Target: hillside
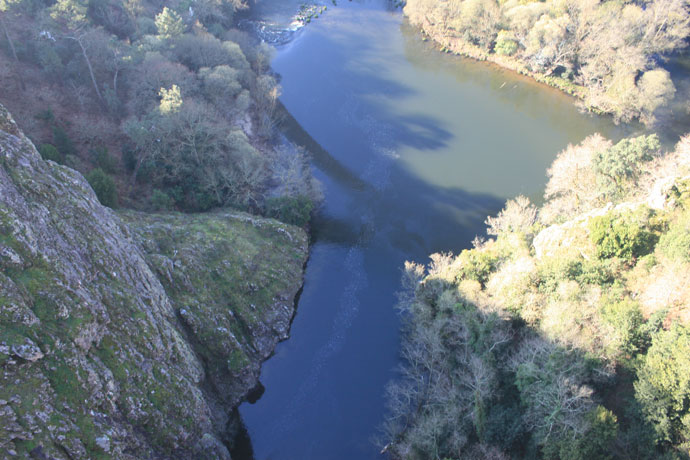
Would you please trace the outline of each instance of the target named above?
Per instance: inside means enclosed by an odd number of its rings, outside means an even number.
[[[511,458],[578,459],[685,459],[690,453],[690,169],[690,138],[682,138],[673,152],[663,153],[655,135],[622,140],[617,145],[597,135],[561,152],[549,170],[544,205],[539,209],[522,196],[510,201],[498,216],[487,219],[489,240],[478,238],[474,247],[459,254],[434,254],[430,266],[407,263],[400,306],[405,319],[402,353],[405,363],[400,380],[389,387],[390,418],[386,426],[386,448],[394,458],[505,459]]]
[[[6,111],[0,105],[0,452],[23,457],[69,459],[104,458],[229,458],[234,408],[256,384],[259,366],[279,340],[286,337],[307,254],[307,237],[303,229],[229,210],[203,215],[144,215],[129,211],[120,215],[101,205],[85,179],[73,169],[43,160]]]
[[[291,146],[276,148],[275,136],[279,120],[275,111],[280,88],[268,65],[273,49],[252,35],[237,29],[235,15],[249,6],[238,0],[212,0],[161,2],[149,0],[60,0],[52,3],[27,0],[1,0],[0,5],[0,102],[11,111],[43,157],[77,170],[85,176],[104,205],[150,211],[175,210],[197,212],[228,206],[261,215],[290,219],[289,211],[296,208],[308,215],[317,197],[301,152]]]
[[[444,2],[432,0],[406,0],[403,13],[430,38],[439,43],[443,50],[482,60],[488,60],[560,89],[579,98],[589,110],[611,114],[618,120],[627,121],[638,119],[647,124],[655,123],[657,112],[673,99],[676,91],[669,72],[664,69],[664,63],[670,55],[685,48],[690,31],[690,11],[686,0],[621,1],[487,0],[455,0]]]

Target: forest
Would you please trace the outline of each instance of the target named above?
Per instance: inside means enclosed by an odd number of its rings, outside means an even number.
[[[274,50],[237,24],[250,5],[239,0],[0,0],[0,90],[5,150],[19,160],[0,162],[6,190],[18,189],[26,204],[15,210],[9,191],[0,210],[1,311],[5,327],[0,347],[5,392],[0,400],[6,435],[20,453],[64,455],[68,458],[125,458],[129,455],[193,458],[217,448],[229,458],[240,424],[237,406],[258,379],[261,361],[272,354],[274,341],[286,339],[307,267],[303,313],[334,307],[332,323],[318,323],[326,344],[293,359],[311,365],[309,376],[273,374],[282,386],[293,376],[304,389],[290,413],[266,417],[255,424],[285,423],[282,440],[336,451],[331,439],[343,440],[341,459],[367,440],[333,437],[352,430],[343,414],[380,401],[383,386],[341,390],[318,374],[345,362],[362,371],[360,348],[345,358],[344,345],[384,334],[388,316],[353,333],[373,307],[385,309],[388,274],[380,268],[411,247],[431,247],[445,222],[487,207],[488,197],[452,193],[469,185],[416,184],[414,174],[396,175],[406,147],[443,153],[452,139],[473,133],[446,132],[446,118],[399,113],[375,111],[380,95],[406,101],[420,93],[399,76],[380,71],[369,88],[330,84],[335,102],[298,95],[311,115],[333,123],[304,123],[304,133],[330,143],[328,161],[349,174],[344,181],[322,170],[332,188],[331,207],[320,215],[310,241],[305,233],[252,215],[261,215],[306,228],[322,196],[305,152],[281,135],[280,77],[269,67]],[[429,265],[406,262],[397,305],[403,323],[400,374],[386,389],[387,413],[378,450],[396,460],[618,459],[690,460],[690,135],[668,150],[657,135],[645,133],[615,142],[597,134],[561,150],[550,167],[542,204],[536,205],[522,195],[508,201],[500,214],[486,218],[486,237],[476,237],[470,250],[432,255]],[[677,92],[666,63],[686,49],[690,28],[689,0],[406,0],[403,13],[443,50],[497,63],[573,94],[589,112],[611,114],[615,121],[660,124]],[[583,139],[555,123],[546,127],[516,99],[507,104],[517,117],[491,116],[495,134],[518,117],[537,119],[524,134],[542,141],[546,128],[563,130],[556,135]],[[298,433],[304,400],[319,406],[323,433]],[[117,382],[121,405],[103,409],[109,418],[93,416],[94,401],[111,402],[100,389]],[[34,162],[34,176],[22,175],[22,165],[36,155],[5,112],[5,105],[45,161]],[[343,286],[333,287],[313,274],[319,270],[342,273]],[[351,68],[391,63],[370,49],[357,50],[370,59]],[[444,215],[426,214],[409,197],[418,190],[427,208],[447,208]],[[342,41],[361,25],[344,22],[332,35]],[[347,64],[351,55],[324,39],[324,47]],[[71,446],[50,429],[59,415]],[[389,197],[401,198],[401,215],[388,215]],[[61,404],[51,419],[42,411],[52,397]],[[324,69],[307,68],[291,77],[303,81]],[[120,213],[91,205],[89,184],[102,204]],[[157,340],[162,324],[168,337],[186,337],[185,341]],[[373,353],[398,358],[383,342]],[[105,430],[124,421],[127,428],[115,434]],[[310,244],[321,245],[306,266]],[[417,222],[428,215],[430,234]],[[316,55],[313,63],[337,67]],[[263,449],[282,450],[272,439]],[[392,17],[391,1],[380,13]],[[483,155],[482,149],[453,155]],[[489,84],[472,85],[478,95]],[[360,382],[380,382],[367,374]]]
[[[596,134],[561,151],[549,169],[543,205],[538,208],[522,195],[509,201],[497,216],[486,219],[488,239],[476,238],[473,248],[454,254],[434,254],[428,266],[407,262],[399,304],[404,320],[402,355],[405,362],[400,380],[388,387],[389,417],[385,427],[384,449],[399,459],[506,459],[511,458],[576,459],[685,459],[690,451],[690,310],[690,138],[684,137],[672,152],[663,152],[656,135],[639,136],[614,143]]]
[[[302,151],[289,144],[276,142],[277,104],[280,86],[268,67],[272,50],[250,34],[236,29],[234,17],[248,6],[239,0],[215,0],[163,2],[140,0],[0,0],[2,34],[0,60],[3,102],[13,112],[44,158],[72,167],[85,175],[104,205],[153,211],[160,210],[200,211],[230,206],[305,226],[317,195]]]
[[[653,124],[657,119],[658,110],[673,100],[676,90],[664,63],[669,56],[685,47],[690,30],[690,17],[688,0],[453,0],[440,2],[435,0],[407,0],[404,10],[410,21],[447,50],[481,59],[489,59],[501,65],[529,75],[578,97],[586,108],[598,112],[610,113],[619,121],[638,119],[647,124]]]

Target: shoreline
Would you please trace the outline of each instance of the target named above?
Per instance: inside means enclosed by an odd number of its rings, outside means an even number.
[[[575,104],[584,111],[596,115],[612,115],[611,113],[600,109],[594,106],[587,106],[584,102],[587,89],[563,78],[552,76],[529,70],[526,65],[516,59],[487,52],[458,38],[447,37],[435,30],[431,24],[426,20],[422,23],[413,23],[403,10],[402,14],[404,18],[421,36],[423,41],[431,41],[438,51],[449,54],[495,65],[501,69],[510,71],[522,76],[527,77],[536,82],[557,90],[561,93],[575,99]]]

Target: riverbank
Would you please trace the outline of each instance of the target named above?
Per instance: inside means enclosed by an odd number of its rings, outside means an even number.
[[[419,23],[414,24],[422,35],[424,40],[431,40],[437,44],[440,51],[494,64],[500,67],[531,78],[538,82],[557,89],[575,98],[582,106],[592,113],[602,115],[608,113],[595,107],[589,107],[584,104],[587,91],[585,87],[560,77],[532,71],[522,62],[515,58],[491,53],[479,47],[457,38],[445,35],[430,24],[427,19]]]
[[[592,112],[610,114],[619,122],[638,120],[648,125],[656,124],[658,115],[673,101],[677,91],[671,75],[664,65],[666,58],[686,48],[690,25],[685,7],[679,1],[670,4],[654,0],[643,8],[633,4],[572,3],[566,4],[552,0],[540,2],[487,2],[459,1],[452,4],[414,0],[407,0],[403,10],[406,17],[446,51],[481,60],[487,60],[559,89],[578,98],[586,109]]]
[[[538,208],[523,196],[508,201],[503,211],[486,221],[489,240],[476,239],[475,247],[458,253],[436,253],[428,266],[407,262],[399,308],[404,312],[402,353],[406,366],[389,390],[391,408],[384,445],[395,460],[415,460],[429,457],[467,459],[546,458],[577,459],[625,459],[685,458],[688,453],[688,407],[674,402],[690,397],[688,385],[667,385],[667,381],[687,382],[690,375],[687,361],[690,351],[690,266],[688,229],[690,220],[690,139],[684,136],[673,151],[663,152],[656,134],[625,139],[616,144],[596,134],[562,151],[550,169],[544,205]],[[638,159],[627,164],[630,176],[618,171],[616,161],[627,154]]]

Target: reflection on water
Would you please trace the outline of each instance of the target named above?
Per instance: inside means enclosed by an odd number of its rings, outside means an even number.
[[[522,193],[539,198],[543,189],[546,169],[558,151],[596,131],[617,138],[634,129],[615,127],[609,120],[580,114],[570,98],[523,78],[487,65],[440,54],[404,24],[399,12],[391,11],[386,0],[340,1],[279,49],[272,66],[282,77],[282,102],[290,114],[284,127],[287,136],[311,151],[314,174],[324,184],[325,204],[313,224],[314,243],[290,339],[278,346],[275,356],[264,364],[261,379],[266,392],[254,404],[244,403],[240,409],[248,437],[233,455],[234,460],[357,459],[381,458],[371,439],[384,415],[384,389],[398,365],[398,319],[393,306],[404,260],[425,261],[430,252],[466,249],[475,235],[483,232],[485,216],[498,212],[506,198]],[[261,0],[258,14],[275,24],[287,24],[302,1]]]

